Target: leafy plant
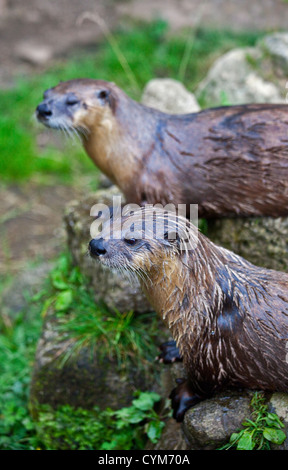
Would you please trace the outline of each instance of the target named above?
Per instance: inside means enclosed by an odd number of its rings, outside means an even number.
[[[45,449],[64,450],[64,449],[75,450],[127,450],[144,448],[148,438],[154,443],[158,441],[165,425],[163,416],[158,415],[154,408],[160,400],[160,396],[153,392],[136,392],[136,398],[132,401],[132,405],[115,411],[109,409],[102,411],[95,407],[91,410],[85,410],[81,408],[75,409],[68,405],[62,406],[53,411],[49,406],[41,406],[37,425],[38,437]]]
[[[237,433],[231,435],[229,443],[222,447],[221,449],[225,449],[236,448],[238,450],[270,450],[270,443],[281,445],[286,438],[286,436],[282,429],[284,425],[276,414],[268,412],[268,406],[265,402],[265,398],[262,393],[256,392],[252,398],[251,405],[253,410],[252,414],[253,420],[248,419],[243,423],[244,429]]]

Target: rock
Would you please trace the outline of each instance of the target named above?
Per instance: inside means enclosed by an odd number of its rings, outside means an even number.
[[[217,106],[225,104],[232,105],[250,103],[284,103],[285,101],[278,87],[273,82],[265,80],[260,73],[263,54],[257,47],[251,48],[235,49],[228,52],[216,60],[209,71],[206,77],[199,85],[195,93],[198,99],[203,99],[208,106]]]
[[[117,359],[99,356],[101,352],[94,347],[92,355],[90,347],[85,347],[78,351],[73,353],[73,340],[64,333],[59,332],[59,319],[51,308],[46,316],[41,337],[38,343],[30,390],[30,407],[35,418],[41,404],[48,404],[54,408],[67,404],[74,407],[81,407],[87,409],[97,406],[101,409],[111,408],[116,409],[130,405],[133,398],[134,390],[153,390],[158,392],[157,377],[161,366],[157,364],[144,362],[142,366],[138,364],[126,364],[125,368],[119,366]]]
[[[253,420],[251,402],[255,391],[250,390],[238,391],[233,389],[217,393],[214,397],[202,401],[187,411],[182,424],[176,423],[174,419],[168,419],[160,440],[154,445],[149,444],[146,449],[159,450],[218,450],[229,442],[231,435],[244,429],[243,423],[249,419]],[[288,437],[288,394],[278,393],[274,393],[268,400],[268,412],[276,413],[284,425],[283,431]],[[161,394],[163,398],[168,397],[172,389],[175,385],[175,377],[181,377],[186,376],[182,364],[174,364],[169,366],[163,366],[163,370],[161,374]],[[272,450],[288,450],[288,439],[286,439],[282,445],[270,444]],[[181,368],[184,373],[181,373]]]
[[[43,284],[44,280],[53,267],[54,263],[45,261],[37,266],[27,268],[17,274],[9,285],[4,288],[0,297],[2,308],[2,315],[6,315],[14,319],[20,312],[25,310],[29,303],[29,299],[33,296],[38,293]],[[29,308],[25,313],[25,320],[29,315]]]
[[[22,42],[16,46],[15,51],[15,55],[20,59],[33,65],[38,66],[47,64],[51,60],[53,56],[53,52],[52,48],[46,45],[37,44],[32,42],[26,41],[28,42]]]
[[[274,393],[269,401],[268,410],[269,412],[276,413],[279,418],[280,418],[284,425],[283,431],[288,437],[288,395],[283,393]],[[274,444],[270,447],[274,450],[288,450],[288,438],[280,445],[276,445]]]
[[[280,32],[265,36],[259,43],[259,46],[263,48],[264,52],[266,52],[271,58],[273,62],[276,66],[278,71],[280,70],[282,75],[287,76],[288,70],[288,32]]]
[[[246,218],[222,219],[207,221],[207,230],[206,234],[213,242],[230,250],[245,258],[254,264],[268,268],[283,271],[288,271],[288,260],[287,256],[288,250],[288,217],[275,218],[269,217],[261,218]]]
[[[153,79],[148,82],[143,91],[141,102],[145,105],[167,113],[176,114],[192,113],[201,110],[193,93],[189,92],[182,83],[172,79],[165,78],[163,79]]]
[[[121,312],[126,312],[132,310],[139,313],[147,312],[151,312],[152,308],[143,293],[139,284],[135,281],[134,285],[126,278],[117,272],[109,270],[90,258],[87,254],[88,243],[91,240],[90,229],[93,219],[90,215],[90,210],[94,204],[101,203],[111,207],[114,196],[121,196],[123,203],[125,201],[118,188],[112,185],[109,189],[101,190],[87,196],[84,200],[71,202],[66,208],[65,215],[65,220],[68,239],[68,247],[72,255],[76,265],[79,266],[81,271],[89,280],[90,287],[94,289],[96,302],[102,301],[111,309],[116,309]]]
[[[250,414],[250,404],[252,395],[247,392],[241,393],[228,392],[221,393],[214,397],[203,401],[186,412],[183,424],[183,430],[188,442],[188,449],[195,450],[208,450],[217,449],[229,441],[231,434],[242,429],[242,422],[251,417]]]

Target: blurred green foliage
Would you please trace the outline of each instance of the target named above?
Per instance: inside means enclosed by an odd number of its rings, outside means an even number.
[[[56,411],[47,406],[43,406],[37,421],[37,432],[40,442],[40,447],[50,450],[128,450],[144,449],[147,439],[154,443],[160,438],[165,425],[164,420],[165,416],[159,415],[155,409],[155,405],[160,402],[161,397],[153,392],[136,392],[136,396],[131,405],[115,411],[110,409],[102,411],[96,407],[91,410],[85,410],[81,408],[75,409],[68,405],[61,406]]]

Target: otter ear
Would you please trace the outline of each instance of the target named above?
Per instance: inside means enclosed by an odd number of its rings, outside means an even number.
[[[97,97],[101,103],[103,105],[108,104],[114,112],[115,104],[115,100],[113,95],[111,91],[106,89],[103,89],[97,92]]]

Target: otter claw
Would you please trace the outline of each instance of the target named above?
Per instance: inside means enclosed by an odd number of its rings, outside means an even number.
[[[173,363],[177,361],[182,361],[182,357],[180,355],[179,349],[177,348],[176,343],[175,341],[167,341],[160,346],[161,351],[162,351],[156,358],[160,363],[169,364],[169,363]]]

